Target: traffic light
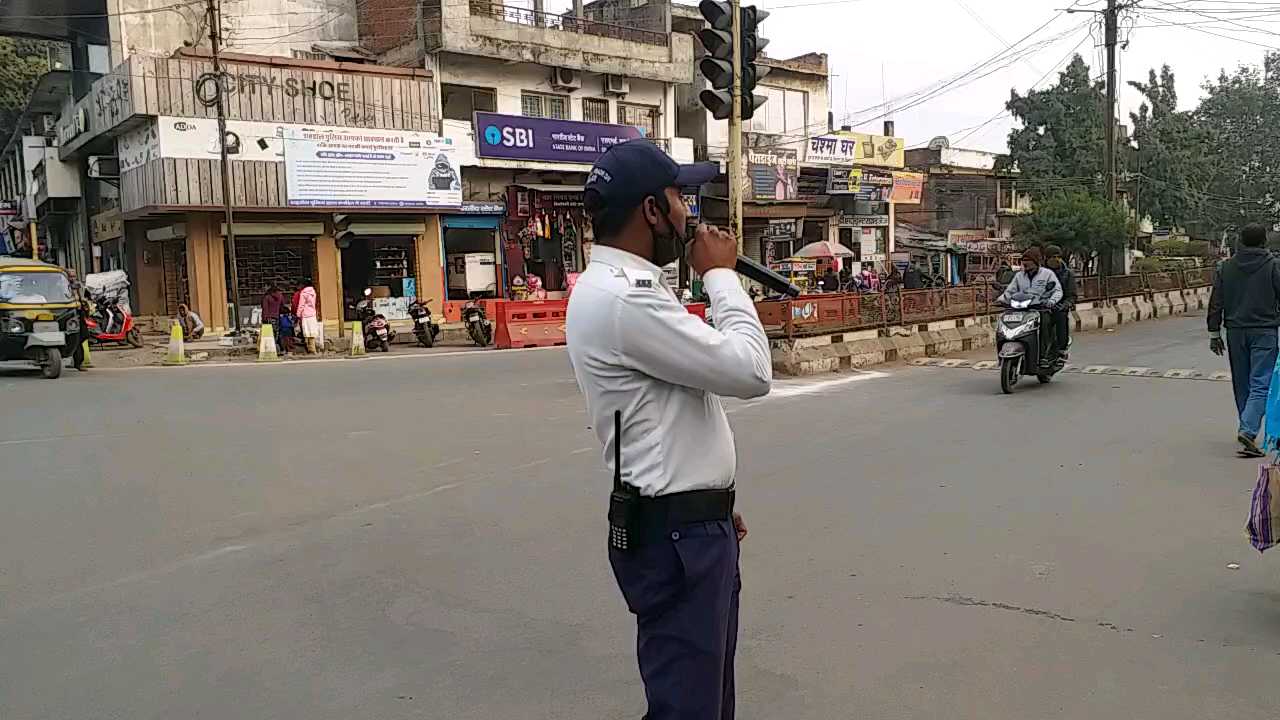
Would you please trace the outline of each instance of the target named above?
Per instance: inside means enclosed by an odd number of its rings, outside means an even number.
[[[730,3],[717,0],[702,0],[699,5],[700,12],[710,26],[699,31],[699,37],[708,54],[699,61],[699,69],[712,88],[700,92],[700,100],[717,120],[728,119],[732,111],[732,89],[734,69],[732,62],[732,11]],[[758,81],[768,73],[770,68],[756,66],[756,57],[769,41],[758,36],[758,24],[770,14],[751,6],[741,8],[741,84],[742,102],[741,119],[746,120],[752,118],[755,110],[765,102],[764,98],[755,96],[753,91]]]

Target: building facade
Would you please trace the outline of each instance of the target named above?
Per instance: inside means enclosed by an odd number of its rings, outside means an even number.
[[[912,149],[906,152],[906,166],[925,175],[921,205],[900,211],[901,219],[923,229],[947,236],[950,241],[967,241],[991,238],[1006,239],[1012,236],[1013,223],[1019,215],[1030,212],[1030,197],[1018,191],[1016,174],[996,172],[997,153],[952,147],[945,137],[933,139],[928,147]]]
[[[312,280],[320,297],[320,314],[329,332],[338,332],[350,299],[370,286],[380,307],[392,320],[407,316],[407,304],[416,298],[444,301],[439,213],[461,207],[461,185],[452,148],[439,135],[430,75],[423,70],[226,53],[223,58],[231,200],[235,213],[235,265],[241,317],[248,320],[270,285],[291,291]],[[133,281],[135,311],[140,315],[171,316],[180,303],[194,308],[214,330],[230,326],[228,257],[211,57],[204,50],[185,49],[165,59],[136,55],[101,79],[57,122],[61,162],[74,164],[103,153],[118,158],[119,216],[123,263]],[[94,225],[111,226],[108,217]]]
[[[155,0],[73,0],[55,5],[19,0],[0,8],[0,32],[65,41],[68,57],[40,80],[14,134],[0,156],[0,206],[8,216],[4,246],[30,248],[25,236],[35,230],[43,257],[83,272],[127,268],[133,280],[135,312],[172,313],[176,299],[191,301],[217,328],[225,324],[226,309],[211,286],[188,277],[195,268],[161,273],[159,259],[175,256],[126,237],[162,216],[216,209],[221,195],[218,183],[184,185],[181,174],[189,157],[156,156],[177,165],[138,163],[138,154],[118,151],[117,142],[158,153],[160,129],[173,126],[165,120],[191,121],[193,134],[206,133],[213,114],[208,89],[198,90],[199,76],[212,70],[207,58],[197,59],[208,43],[209,27],[204,4],[176,5]],[[278,55],[306,60],[349,60],[346,65],[368,62],[357,46],[355,0],[227,0],[220,4],[223,51],[254,53],[239,60],[260,68],[262,56]],[[354,110],[367,102],[352,84],[344,97],[330,70],[337,64],[302,71],[282,68],[265,72],[233,68],[226,82],[233,119],[278,122],[287,110],[280,96],[315,98],[317,114],[329,103],[337,103],[333,115],[299,116],[285,124],[326,123],[332,126],[409,130],[422,124],[392,126],[376,109]],[[260,179],[236,179],[245,194],[235,199],[253,211],[280,206],[284,193],[263,167]],[[292,73],[289,85],[272,86],[271,77]],[[157,289],[156,276],[170,278],[167,291]],[[437,133],[435,109],[424,123]],[[199,170],[207,172],[209,159],[205,156]]]
[[[587,262],[593,237],[582,207],[582,186],[592,163],[613,143],[638,138],[652,139],[681,162],[693,161],[693,141],[676,133],[676,86],[691,81],[694,44],[689,36],[670,33],[670,4],[655,5],[646,12],[605,19],[581,3],[570,13],[545,13],[540,2],[524,7],[475,2],[457,4],[428,0],[414,18],[396,13],[397,0],[372,0],[362,4],[360,31],[367,48],[380,51],[382,63],[428,68],[441,115],[440,133],[456,146],[462,171],[464,211],[442,218],[447,293],[446,317],[452,317],[461,304],[475,295],[509,297],[535,276],[552,297],[558,297]],[[493,262],[492,288],[474,281],[467,270],[467,256]]]

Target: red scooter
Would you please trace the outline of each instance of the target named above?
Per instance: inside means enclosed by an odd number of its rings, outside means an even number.
[[[115,300],[105,297],[94,300],[100,314],[86,313],[86,326],[91,344],[96,345],[115,344],[128,345],[138,348],[144,347],[140,331],[135,327],[133,316],[120,308]],[[101,319],[110,326],[104,329],[100,324]]]

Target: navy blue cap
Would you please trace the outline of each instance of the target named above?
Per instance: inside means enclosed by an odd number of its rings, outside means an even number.
[[[659,196],[667,187],[695,188],[711,181],[720,173],[716,162],[706,162],[682,165],[677,163],[651,141],[636,139],[613,146],[600,157],[590,172],[584,190],[595,190],[600,194],[605,206],[628,208],[638,206],[646,196]]]

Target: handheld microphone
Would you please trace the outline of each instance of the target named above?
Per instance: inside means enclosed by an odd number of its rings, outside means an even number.
[[[801,295],[801,289],[792,283],[785,277],[765,266],[743,255],[739,255],[736,262],[735,271],[739,274],[764,286],[774,292],[791,297],[795,297]]]

